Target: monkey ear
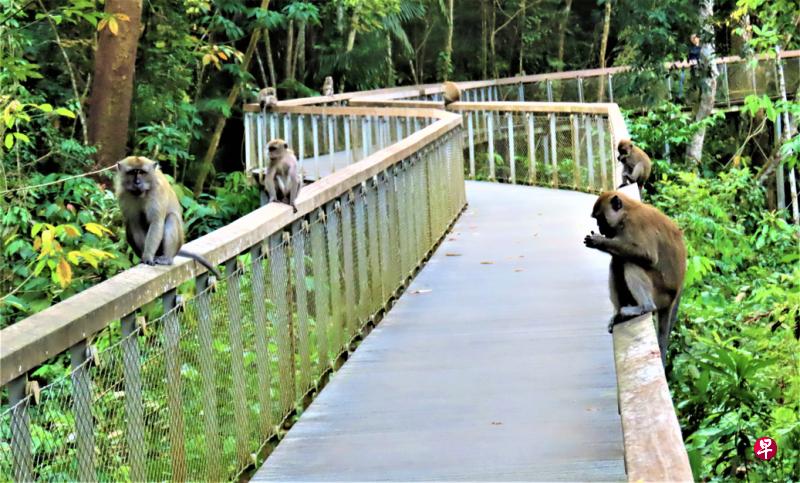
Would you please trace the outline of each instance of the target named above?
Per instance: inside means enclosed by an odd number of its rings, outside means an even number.
[[[121,162],[119,162],[116,164],[116,168],[118,173],[122,173],[123,171],[123,167]]]
[[[622,208],[623,204],[621,199],[616,195],[614,195],[610,201],[611,206],[615,211],[619,211]]]
[[[287,149],[289,148],[288,143],[285,142],[284,144],[284,148]]]

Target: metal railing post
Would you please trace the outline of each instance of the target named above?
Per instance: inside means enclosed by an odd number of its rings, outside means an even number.
[[[515,158],[514,139],[515,141],[514,132],[513,116],[510,112],[506,114],[507,118],[508,142],[508,152],[510,171],[510,180],[511,184],[516,183],[516,173]]]
[[[130,476],[133,481],[142,481],[146,479],[145,468],[146,447],[144,437],[144,426],[141,369],[141,360],[135,312],[121,318],[121,330],[122,338],[121,345],[123,356],[123,373],[125,393],[126,439],[128,454],[128,461],[130,465]]]
[[[529,174],[529,182],[533,185],[536,181],[536,161],[535,138],[535,121],[532,113],[526,113],[528,141]]]
[[[489,179],[494,181],[496,178],[495,169],[494,146],[494,133],[493,129],[494,111],[486,111],[486,121],[488,141],[488,149]]]
[[[72,384],[73,410],[75,423],[77,472],[80,481],[92,481],[96,480],[95,457],[94,420],[91,410],[93,398],[91,387],[91,378],[88,365],[92,362],[87,362],[87,345],[85,339],[73,345],[70,349],[71,372],[70,377]]]
[[[13,462],[13,473],[14,481],[33,481],[33,471],[32,440],[30,430],[30,417],[28,411],[30,402],[26,400],[28,383],[27,374],[23,374],[10,381],[7,386],[10,407],[14,408],[11,414],[11,444],[10,451]]]
[[[475,146],[473,120],[473,115],[472,111],[467,113],[468,134],[469,168],[470,178],[473,179],[475,178]]]

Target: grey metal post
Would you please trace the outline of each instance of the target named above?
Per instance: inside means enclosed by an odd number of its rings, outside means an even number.
[[[278,127],[278,115],[275,113],[270,115],[270,139],[274,139],[280,136],[277,135]]]
[[[13,481],[33,481],[33,474],[32,441],[30,430],[30,418],[28,412],[29,402],[24,402],[27,396],[27,374],[17,377],[8,383],[8,394],[11,411],[11,446],[10,451],[13,462]]]
[[[330,158],[331,168],[331,173],[336,171],[335,159],[334,155],[335,151],[334,123],[333,125],[334,120],[333,116],[328,116],[327,120],[328,140],[329,143],[328,148]]]
[[[579,141],[580,134],[579,131],[578,115],[570,115],[572,134],[572,145],[573,167],[573,182],[575,187],[580,187],[580,169],[581,169],[579,157],[580,156]]]
[[[70,348],[71,370],[70,378],[72,383],[73,409],[75,423],[77,470],[80,481],[92,481],[96,480],[95,457],[94,422],[91,410],[92,399],[91,382],[87,360],[87,345],[85,340],[77,343]]]
[[[524,96],[524,87],[522,83],[519,83],[518,88],[518,98],[519,102],[523,102],[525,101]]]
[[[296,395],[295,366],[292,315],[288,294],[291,283],[288,274],[288,263],[286,256],[288,241],[285,232],[278,232],[268,237],[270,262],[272,297],[275,305],[273,325],[277,344],[280,409],[281,418],[292,411],[295,405]]]
[[[593,147],[591,131],[592,129],[592,117],[588,115],[584,116],[585,124],[585,130],[586,138],[585,142],[587,147],[587,155],[588,177],[589,179],[588,186],[591,190],[595,187],[594,170],[594,164]]]
[[[553,113],[549,114],[550,124],[550,146],[551,154],[552,176],[552,183],[554,187],[557,187],[559,183],[558,176],[557,154],[556,135],[556,119]]]
[[[782,163],[779,163],[776,168],[775,172],[776,176],[776,185],[778,209],[783,209],[786,207],[785,192],[784,167]],[[782,120],[781,116],[777,116],[774,123],[775,135],[775,139],[779,141],[782,137]]]
[[[345,308],[346,320],[344,325],[345,335],[343,342],[348,343],[355,334],[355,329],[357,325],[356,317],[355,282],[354,262],[353,258],[354,250],[353,236],[352,207],[349,193],[342,197],[341,204],[341,226],[342,234],[343,264],[344,294],[345,292]]]
[[[493,121],[494,115],[493,111],[487,111],[486,114],[487,117],[486,120],[488,140],[489,170],[489,179],[494,180],[495,178],[495,170],[494,147],[494,142]]]
[[[473,179],[475,178],[475,159],[474,138],[473,117],[472,112],[467,113],[468,135],[469,159],[469,168],[470,178]]]
[[[552,82],[549,78],[546,81],[546,89],[548,102],[553,102],[553,95]]]
[[[305,158],[304,133],[304,115],[298,115],[297,118],[298,142],[298,162],[302,165]]]
[[[128,460],[131,468],[130,478],[134,481],[142,481],[146,478],[145,469],[146,448],[144,438],[143,401],[142,395],[141,362],[135,312],[121,318],[121,326],[122,338],[121,345],[123,356],[123,373],[125,393],[126,439],[128,454]]]
[[[368,123],[368,117],[363,117],[361,121],[362,148],[362,153],[363,157],[362,159],[367,157],[369,153],[369,149],[368,144],[369,144]]]
[[[725,97],[727,106],[730,107],[731,105],[730,93],[728,73],[728,67],[727,62],[722,62],[722,72],[723,82],[725,93]]]
[[[350,126],[350,122],[351,116],[346,116],[342,118],[344,126],[344,132],[345,154],[347,161],[347,165],[351,165],[353,161],[352,157],[351,140],[350,134],[351,134]]]
[[[613,103],[614,102],[613,85],[613,75],[609,73],[608,78],[608,85],[609,97],[609,101]]]
[[[292,138],[291,113],[284,113],[283,117],[284,137],[285,141],[292,147]]]
[[[516,183],[515,153],[514,146],[514,129],[512,113],[506,113],[507,118],[508,142],[508,151],[510,171],[510,183]]]
[[[312,269],[314,278],[316,282],[314,287],[315,315],[318,349],[318,370],[321,375],[329,366],[328,329],[330,322],[330,299],[329,286],[326,282],[328,266],[326,254],[324,229],[325,217],[324,210],[320,209],[315,212],[317,220],[311,223],[311,231]]]
[[[583,83],[583,79],[582,77],[578,77],[577,81],[578,97],[580,103],[584,103]]]
[[[605,139],[605,131],[606,125],[602,117],[598,116],[596,120],[598,136],[598,142],[601,164],[601,181],[603,189],[609,188],[607,181],[607,147]]]
[[[318,118],[315,114],[311,116],[312,128],[313,146],[313,150],[315,169],[315,177],[317,180],[320,179],[320,174],[319,143]]]
[[[533,113],[526,113],[527,126],[528,142],[529,173],[529,181],[532,185],[536,180],[536,162],[535,139],[535,123]]]

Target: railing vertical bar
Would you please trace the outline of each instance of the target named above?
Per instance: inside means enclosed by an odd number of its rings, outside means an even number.
[[[514,123],[512,113],[509,112],[506,114],[507,118],[508,140],[508,152],[510,171],[510,180],[511,184],[516,183],[516,170],[515,149]]]
[[[213,323],[208,291],[209,281],[209,274],[205,272],[196,277],[197,307],[199,343],[199,361],[202,386],[203,426],[205,431],[206,459],[208,471],[206,477],[212,481],[218,481],[222,479],[223,469],[220,461],[221,447],[219,436],[220,430],[217,411],[216,371],[214,349]],[[136,477],[133,481],[139,481]]]
[[[292,140],[291,117],[291,113],[284,113],[283,116],[284,140],[292,147]]]
[[[298,161],[302,167],[305,156],[304,130],[304,117],[302,114],[297,116],[297,120],[298,142],[297,146],[298,150]]]
[[[296,388],[293,331],[290,302],[288,296],[291,284],[288,274],[288,265],[286,257],[286,245],[284,232],[279,232],[271,235],[268,239],[271,275],[271,284],[273,301],[275,305],[273,324],[277,346],[281,418],[293,410],[295,402]]]
[[[489,177],[490,180],[496,180],[495,170],[494,147],[494,138],[493,125],[494,115],[492,111],[486,111],[486,121],[488,140],[488,149]]]
[[[528,151],[529,167],[528,179],[529,183],[534,184],[536,181],[536,161],[535,138],[535,124],[534,115],[530,112],[525,114],[527,122]]]
[[[309,325],[308,300],[306,284],[305,254],[306,238],[306,221],[298,220],[293,223],[291,229],[292,254],[294,265],[295,304],[297,323],[297,347],[298,351],[300,379],[298,385],[301,395],[309,390],[311,382],[311,356],[309,342]]]
[[[468,134],[469,160],[469,175],[471,179],[475,179],[475,159],[474,134],[475,136],[473,125],[473,113],[471,112],[467,114]]]
[[[396,117],[392,117],[392,122],[393,122],[395,126],[396,142],[398,142],[403,139],[402,127],[402,123],[400,122],[400,118]]]
[[[613,83],[613,75],[609,73],[608,78],[608,84],[609,98],[609,102],[612,103],[614,102]]]
[[[316,180],[320,179],[320,156],[319,158],[320,149],[318,123],[318,115],[312,115],[311,118],[312,130],[313,146],[313,150],[315,169],[315,178]]]
[[[133,481],[145,481],[145,452],[142,388],[141,371],[141,362],[135,312],[121,318],[121,330],[122,338],[121,345],[123,357],[123,373],[125,393],[126,439],[130,469],[130,476]]]
[[[355,202],[354,206],[355,216],[355,224],[356,250],[357,254],[356,258],[358,285],[358,299],[357,306],[358,316],[361,321],[365,321],[370,314],[369,299],[370,299],[369,288],[367,246],[368,242],[367,238],[366,209],[366,195],[364,183],[355,188]]]
[[[342,118],[344,129],[344,139],[345,147],[344,147],[346,159],[347,160],[346,164],[349,165],[353,163],[352,149],[351,148],[350,116],[346,116]]]
[[[552,185],[557,188],[559,184],[558,174],[557,154],[556,135],[556,118],[554,113],[548,114],[550,123],[550,160],[552,168]]]
[[[255,138],[257,141],[256,164],[253,168],[263,168],[267,165],[264,158],[266,143],[266,133],[265,116],[261,113],[256,114],[256,129]]]
[[[525,101],[524,92],[524,87],[522,83],[519,83],[518,86],[518,98],[519,102],[523,102]]]
[[[588,189],[595,189],[594,160],[593,146],[592,139],[592,117],[589,115],[584,116],[585,126],[585,142],[587,151],[588,183]]]
[[[722,69],[723,84],[724,88],[726,103],[729,108],[731,107],[730,91],[729,82],[728,71],[728,67],[727,63],[722,63],[721,67]]]
[[[573,182],[574,188],[580,187],[580,173],[581,169],[580,160],[579,137],[580,136],[579,129],[578,115],[571,114],[570,117],[571,128],[572,146],[573,168]]]
[[[239,260],[235,257],[225,262],[225,269],[227,285],[226,295],[228,312],[227,323],[230,342],[230,348],[233,404],[237,454],[237,462],[241,465],[247,465],[249,461],[249,429],[244,362],[244,348],[242,332],[242,321],[240,293],[240,272],[237,266]]]
[[[249,174],[254,167],[254,160],[252,156],[253,138],[252,125],[253,113],[244,113],[244,127],[245,149],[245,174],[249,175]]]
[[[345,343],[349,342],[356,333],[357,322],[356,317],[356,311],[354,257],[354,253],[352,213],[352,191],[343,197],[341,204],[341,222],[343,254],[343,268],[345,299],[345,308],[346,320],[344,325],[345,335]]]
[[[380,307],[383,300],[382,295],[380,257],[380,246],[378,232],[378,226],[379,222],[378,213],[378,197],[377,192],[378,186],[377,179],[374,177],[365,182],[367,199],[366,200],[369,246],[369,285],[371,292],[370,298],[373,302],[370,307],[371,311],[377,310]]]
[[[607,125],[602,117],[598,116],[596,119],[596,123],[598,135],[598,149],[600,154],[601,180],[601,186],[605,189],[611,188],[610,187],[607,180],[607,148],[605,140],[605,129]]]
[[[327,273],[328,267],[325,245],[325,212],[321,209],[316,212],[319,219],[311,224],[312,266],[314,281],[315,315],[318,349],[318,369],[320,376],[329,366],[329,356],[328,329],[330,325],[330,293]]]
[[[363,117],[361,121],[362,148],[363,159],[367,157],[369,153],[369,149],[368,145],[369,143],[368,124],[368,117]]]
[[[336,172],[335,155],[335,149],[334,124],[334,116],[328,116],[327,121],[328,143],[328,149],[329,153],[331,168],[331,173]]]
[[[553,102],[553,97],[552,80],[548,79],[546,81],[546,88],[547,98],[548,102]]]
[[[277,113],[274,113],[270,115],[270,135],[271,133],[270,139],[274,139],[279,137],[277,133],[278,131],[278,117]]]
[[[341,351],[344,346],[343,342],[343,305],[344,305],[340,275],[339,220],[340,215],[338,207],[338,202],[333,203],[329,203],[326,210],[327,218],[327,239],[329,268],[328,272],[331,290],[331,317],[329,327],[331,328],[333,340],[335,340],[337,353]]]
[[[580,103],[584,103],[583,81],[583,80],[582,76],[577,78],[578,99]]]
[[[378,223],[380,240],[381,277],[382,281],[383,293],[382,300],[387,300],[392,290],[389,257],[391,256],[389,252],[389,228],[388,197],[387,193],[388,185],[388,173],[384,172],[378,176],[378,199],[379,219]]]
[[[186,480],[185,434],[182,401],[182,390],[181,371],[182,361],[180,349],[180,326],[175,308],[176,304],[176,289],[171,289],[163,294],[162,299],[164,314],[164,340],[163,344],[165,361],[167,394],[169,413],[169,434],[172,472],[170,479],[178,481]]]
[[[28,383],[27,374],[23,374],[10,381],[7,386],[10,407],[12,407],[11,420],[11,446],[10,451],[12,456],[14,481],[33,481],[32,439],[30,429],[30,418],[28,410],[31,402],[27,398],[27,387]]]

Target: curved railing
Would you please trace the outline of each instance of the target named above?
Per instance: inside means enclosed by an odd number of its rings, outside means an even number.
[[[379,318],[451,225],[465,204],[459,116],[439,110],[419,110],[402,114],[420,121],[419,128],[367,153],[358,163],[348,165],[303,189],[297,201],[298,213],[283,205],[271,204],[188,244],[186,248],[226,267],[224,280],[212,281],[202,267],[182,257],[171,267],[137,266],[1,331],[0,384],[7,387],[10,401],[0,416],[0,474],[3,480],[231,480],[255,463],[261,450],[282,431],[282,426],[322,384],[368,326]],[[45,362],[70,357],[71,369],[39,390],[37,368]],[[335,115],[358,117],[365,110],[337,107]]]
[[[466,203],[463,177],[591,191],[610,189],[620,182],[614,146],[628,134],[617,104],[587,101],[645,102],[636,91],[625,92],[627,68],[613,68],[461,83],[463,99],[441,110],[440,86],[404,87],[286,101],[267,113],[245,105],[246,162],[248,173],[264,167],[263,146],[270,137],[283,137],[294,145],[306,177],[317,181],[302,190],[295,215],[285,206],[270,204],[186,246],[225,268],[224,280],[215,281],[197,264],[181,257],[172,267],[137,266],[0,332],[0,381],[9,395],[0,414],[0,474],[4,479],[137,480],[234,479],[260,460],[264,451],[352,349],[355,341],[376,322],[437,244]],[[614,344],[627,473],[631,480],[688,480],[692,478],[658,351],[652,320],[648,315],[615,328]],[[720,104],[727,104],[747,93],[773,94],[772,60],[762,58],[752,68],[738,58],[719,59],[723,74]],[[783,53],[789,90],[800,85],[800,51]],[[71,369],[43,375],[36,371],[46,362],[67,361]],[[676,70],[664,82],[664,95],[674,94]],[[36,382],[44,378],[54,381],[41,389]],[[533,99],[576,102],[519,102]]]

